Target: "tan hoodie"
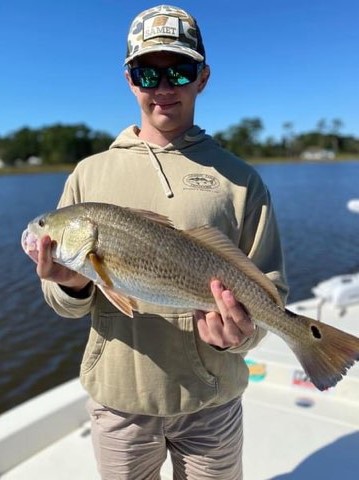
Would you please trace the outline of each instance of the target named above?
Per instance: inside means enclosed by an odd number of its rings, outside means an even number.
[[[183,135],[165,147],[145,143],[137,137],[138,127],[132,126],[122,132],[108,150],[81,161],[67,180],[59,206],[88,201],[104,202],[154,211],[169,217],[177,228],[188,229],[207,224],[218,227],[256,263],[275,283],[284,300],[287,292],[280,241],[269,194],[259,175],[252,167],[221,148],[199,127],[194,126]],[[69,296],[55,283],[43,281],[45,300],[63,317],[81,317],[91,312],[92,324],[81,367],[81,381],[92,397],[99,403],[124,412],[164,416],[194,412],[204,407],[222,404],[242,394],[248,382],[248,370],[243,359],[247,351],[258,343],[265,333],[261,328],[242,347],[220,350],[200,340],[191,312],[171,311],[140,303],[140,312],[130,319],[114,308],[97,289],[93,288],[90,298],[79,299]]]

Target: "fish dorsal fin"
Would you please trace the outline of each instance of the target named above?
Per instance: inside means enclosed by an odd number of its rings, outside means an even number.
[[[172,222],[167,216],[159,214],[155,212],[147,210],[137,209],[132,209],[131,207],[131,211],[140,215],[145,218],[168,228],[174,229],[174,226]]]
[[[186,234],[194,238],[207,247],[236,265],[246,276],[261,286],[277,305],[284,307],[283,302],[275,285],[237,246],[235,246],[231,240],[217,228],[209,226],[202,226],[202,227],[191,229],[184,232]]]
[[[118,291],[103,285],[98,285],[98,287],[109,301],[119,310],[126,315],[131,318],[133,318],[133,310],[138,310],[138,306],[135,300],[131,298],[126,296]]]

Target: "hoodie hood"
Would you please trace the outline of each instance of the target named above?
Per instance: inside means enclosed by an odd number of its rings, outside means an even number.
[[[171,151],[182,150],[201,142],[211,137],[206,134],[204,130],[197,126],[194,126],[189,129],[170,143],[163,147],[157,145],[150,142],[146,142],[139,138],[138,134],[140,130],[136,125],[132,125],[121,132],[110,146],[110,149],[115,148],[125,148],[127,149],[132,148],[139,149],[143,152],[146,148],[145,145],[149,145],[152,151]]]
[[[163,147],[145,141],[139,138],[138,134],[140,130],[137,126],[132,125],[121,132],[110,146],[110,149],[119,148],[130,149],[133,151],[138,151],[139,154],[147,154],[148,160],[152,165],[156,172],[164,192],[167,197],[169,198],[173,197],[173,192],[171,188],[169,180],[164,171],[161,163],[157,155],[162,152],[170,152],[173,154],[182,154],[184,150],[192,147],[210,138],[204,131],[197,126],[194,126],[189,129],[180,136],[176,138],[170,143]]]

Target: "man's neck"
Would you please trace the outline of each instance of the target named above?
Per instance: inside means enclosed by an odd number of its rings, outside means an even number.
[[[171,131],[162,131],[155,128],[149,127],[143,127],[139,130],[138,137],[142,140],[159,146],[164,147],[170,143],[172,143],[174,139],[179,137],[190,128],[190,126],[182,129],[178,129]]]

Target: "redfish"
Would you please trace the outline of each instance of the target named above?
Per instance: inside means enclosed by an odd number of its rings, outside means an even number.
[[[359,357],[359,338],[314,319],[293,313],[285,308],[274,284],[223,234],[214,228],[206,226],[186,231],[176,230],[166,217],[147,211],[140,211],[102,203],[80,203],[42,215],[31,221],[22,236],[22,245],[26,253],[31,256],[36,249],[40,238],[49,234],[53,243],[52,253],[54,261],[82,274],[92,280],[118,309],[130,317],[137,308],[137,301],[179,309],[211,311],[218,310],[210,289],[210,282],[214,279],[220,280],[235,296],[257,325],[280,336],[291,348],[314,385],[321,391],[335,385]]]

